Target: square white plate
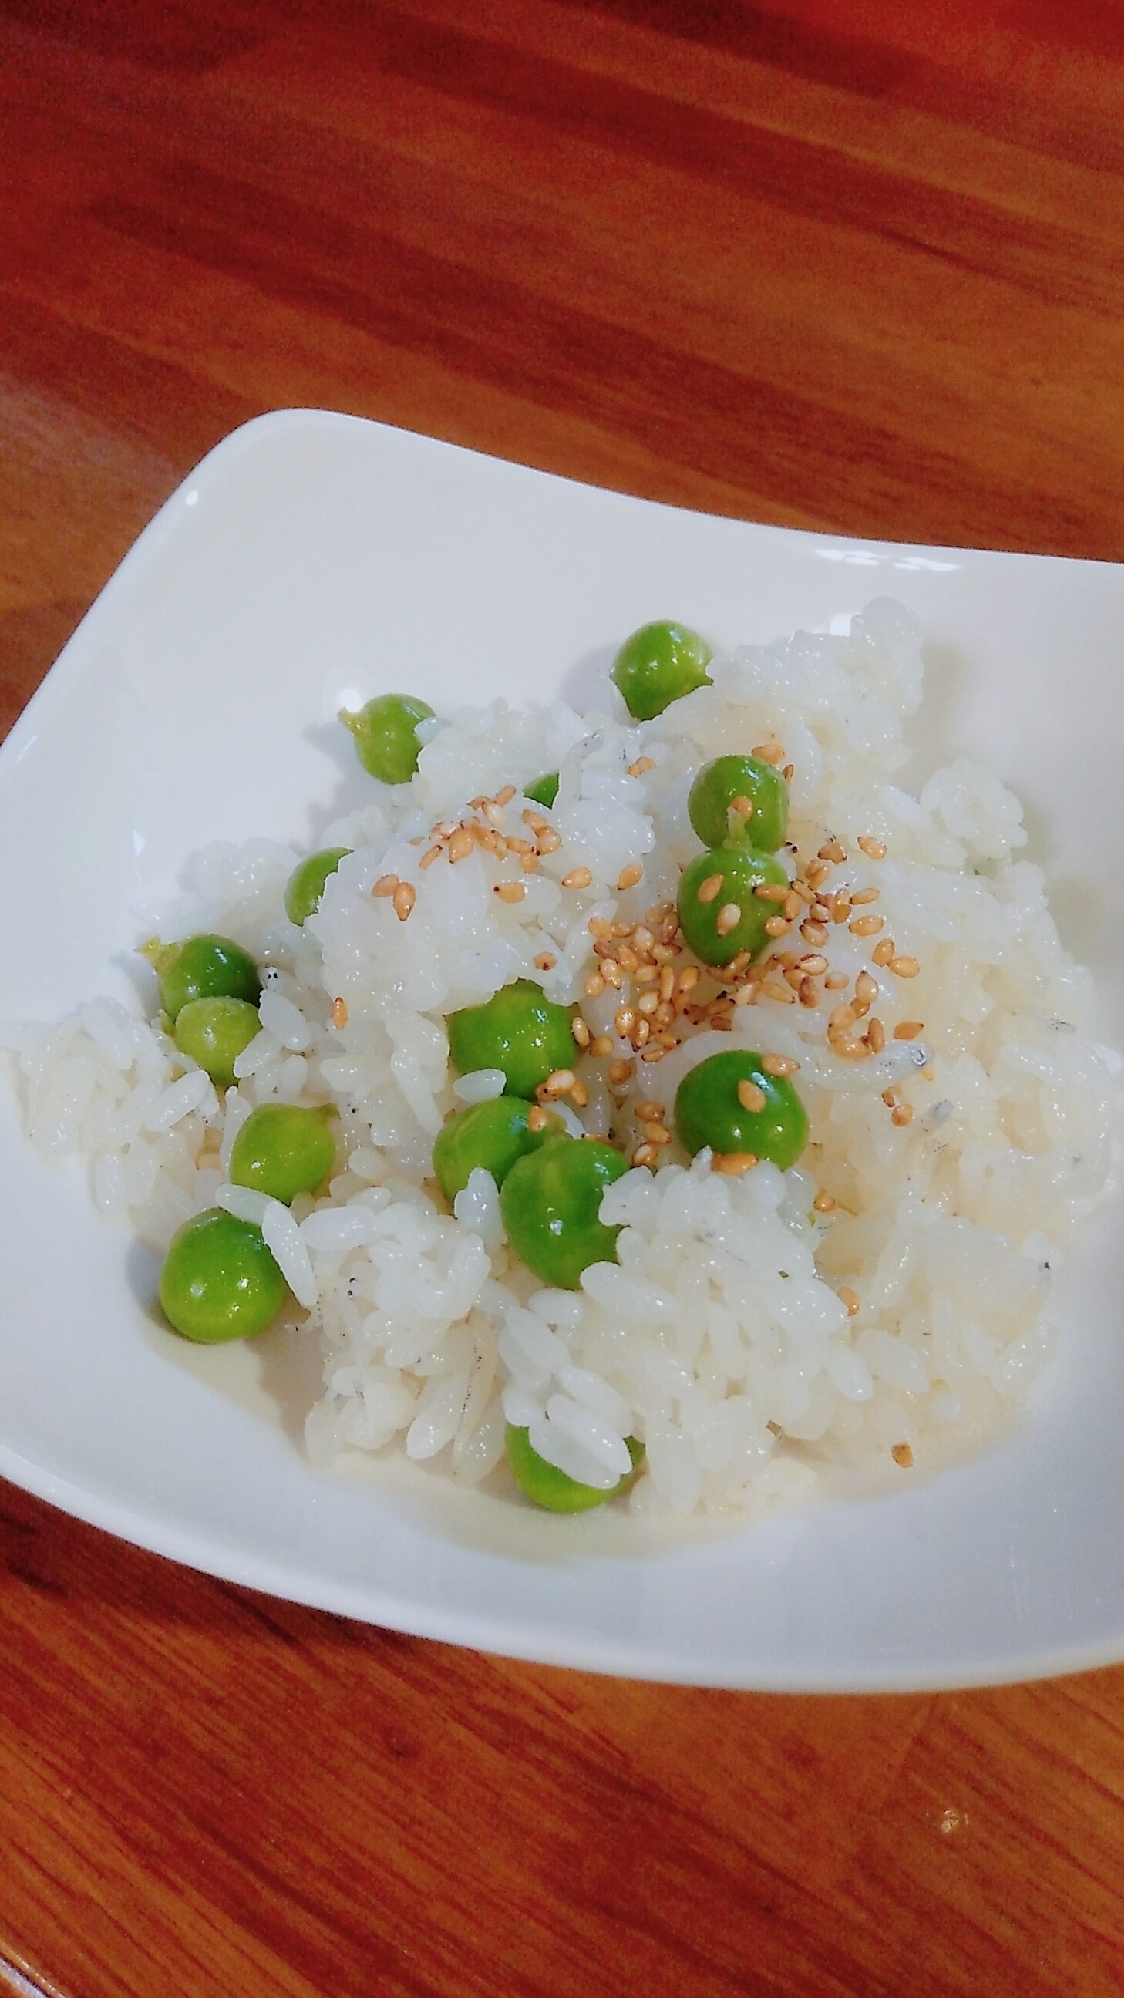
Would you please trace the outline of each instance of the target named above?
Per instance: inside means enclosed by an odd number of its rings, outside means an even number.
[[[187,854],[213,838],[314,837],[352,784],[332,720],[343,699],[394,687],[442,704],[501,692],[516,701],[577,694],[628,631],[653,616],[678,616],[724,645],[832,623],[880,593],[898,596],[921,613],[931,671],[924,763],[970,747],[1020,790],[1066,940],[1099,974],[1105,1038],[1124,1042],[1124,888],[1124,787],[1120,784],[1124,568],[1058,559],[865,543],[690,514],[583,486],[338,414],[293,410],[252,422],[212,453],[146,529],[0,751],[0,848],[5,856],[5,947],[0,964],[0,1020],[56,1018],[100,990],[133,1000],[128,964],[142,907],[171,892]],[[124,1234],[96,1218],[81,1171],[44,1168],[21,1135],[11,1090],[0,1089],[4,1278],[0,1307],[0,1472],[49,1500],[141,1545],[257,1588],[400,1629],[559,1664],[716,1685],[798,1689],[913,1688],[1014,1678],[1124,1658],[1124,1477],[1120,1203],[1096,1220],[1066,1271],[1064,1343],[1019,1429],[980,1459],[881,1496],[731,1530],[659,1535],[611,1512],[561,1522],[444,1482],[416,1466],[336,1479],[314,1475],[299,1449],[300,1401],[268,1341],[222,1352],[185,1347],[149,1316],[155,1268]]]

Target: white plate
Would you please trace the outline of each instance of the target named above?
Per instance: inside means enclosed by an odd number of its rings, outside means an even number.
[[[0,753],[0,848],[5,856],[5,947],[0,964],[0,1019],[54,1018],[100,990],[132,998],[127,962],[141,905],[169,892],[187,853],[212,838],[314,837],[349,782],[331,720],[343,699],[394,686],[441,703],[499,692],[520,700],[575,692],[633,626],[674,614],[726,644],[843,618],[874,594],[896,594],[921,613],[932,671],[926,758],[971,746],[1022,792],[1066,940],[1100,974],[1106,1037],[1122,1042],[1124,788],[1120,782],[1124,569],[1076,561],[854,542],[694,515],[573,484],[420,437],[328,413],[286,412],[252,422],[212,453],[150,525],[88,616]],[[250,1586],[400,1629],[555,1663],[706,1684],[798,1689],[913,1688],[1014,1678],[1124,1658],[1123,1254],[1117,1204],[1095,1223],[1069,1269],[1064,1346],[1019,1430],[981,1459],[882,1496],[736,1530],[660,1537],[610,1513],[562,1521],[445,1485],[416,1466],[343,1480],[314,1476],[299,1450],[300,1400],[268,1346],[200,1352],[171,1337],[147,1314],[155,1272],[146,1256],[94,1215],[82,1174],[45,1169],[22,1138],[8,1088],[0,1089],[0,1171],[6,1215],[0,1338],[0,1471],[20,1485],[141,1545]]]

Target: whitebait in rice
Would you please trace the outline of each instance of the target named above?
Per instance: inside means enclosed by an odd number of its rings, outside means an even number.
[[[650,626],[625,644],[596,714],[486,706],[439,718],[405,696],[382,696],[348,720],[373,779],[371,804],[328,827],[311,856],[262,840],[200,854],[168,933],[192,944],[145,946],[160,980],[147,1023],[98,998],[54,1030],[13,1034],[32,1139],[45,1154],[87,1153],[97,1202],[163,1254],[182,1229],[216,1213],[251,1267],[261,1247],[286,1319],[323,1349],[324,1395],[308,1415],[308,1452],[322,1466],[355,1449],[435,1459],[465,1485],[510,1477],[551,1505],[622,1500],[641,1513],[757,1513],[801,1502],[845,1470],[903,1479],[1004,1425],[1051,1349],[1050,1267],[1057,1246],[1106,1194],[1112,1166],[1120,1062],[1089,1035],[1090,978],[1061,945],[1013,795],[966,756],[908,791],[906,725],[922,700],[918,627],[900,605],[877,601],[841,636],[807,635],[720,655],[682,627]],[[535,1270],[513,1252],[514,1185],[538,1186],[561,1155],[616,1161],[581,1222],[595,1260]],[[303,1116],[319,1107],[332,1158],[294,1188],[238,1184],[239,1135],[264,1108]],[[753,1121],[789,1097],[807,1123],[788,1152],[757,1142]],[[690,1127],[690,1100],[730,1069],[722,1122]]]

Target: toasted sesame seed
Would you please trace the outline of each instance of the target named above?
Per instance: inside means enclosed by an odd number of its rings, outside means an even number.
[[[872,1053],[877,1054],[881,1052],[885,1045],[885,1030],[882,1022],[876,1018],[871,1018],[865,1038]]]
[[[549,1121],[548,1113],[539,1105],[535,1105],[530,1109],[527,1119],[527,1127],[530,1132],[537,1133],[547,1128]]]
[[[765,1108],[767,1099],[764,1091],[744,1077],[737,1085],[737,1098],[742,1108],[750,1113],[760,1112]]]
[[[757,988],[756,983],[747,983],[739,988],[735,995],[734,1003],[736,1007],[742,1007],[755,1003]]]
[[[829,1044],[834,1054],[840,1058],[850,1060],[861,1060],[868,1057],[870,1050],[865,1041],[854,1037],[846,1032],[829,1037]]]
[[[881,967],[888,966],[895,954],[895,946],[893,940],[889,938],[882,938],[871,953],[872,962]]]
[[[831,1194],[825,1191],[820,1191],[812,1202],[814,1211],[823,1214],[831,1213],[836,1208],[836,1200]]]
[[[587,928],[589,933],[596,939],[605,940],[611,937],[611,924],[602,917],[593,916],[588,919]]]
[[[870,904],[880,898],[880,890],[876,887],[869,887],[851,892],[851,900],[853,905]]]
[[[787,983],[798,993],[805,982],[805,976],[795,967],[785,967],[783,975]]]
[[[456,864],[470,853],[475,843],[471,831],[461,824],[451,836],[448,843],[448,855],[451,863]]]
[[[392,898],[392,905],[399,920],[403,922],[408,918],[416,902],[416,890],[411,884],[400,881],[394,891]]]
[[[825,990],[834,991],[845,989],[849,982],[845,973],[831,972],[824,978]]]
[[[494,827],[482,831],[478,836],[479,844],[499,858],[503,858],[506,852],[510,850],[509,841]],[[537,865],[538,856],[532,852],[525,854],[525,864],[530,861]],[[527,843],[519,842],[525,848]]]
[[[640,864],[632,863],[621,870],[617,882],[618,891],[624,891],[638,884],[642,877],[643,869]]]
[[[785,753],[783,747],[775,742],[758,744],[751,751],[752,756],[769,763],[775,767],[782,764],[785,760]]]
[[[914,1461],[912,1449],[908,1442],[900,1442],[891,1446],[890,1454],[894,1462],[901,1468],[912,1468]]]
[[[634,1114],[640,1123],[650,1119],[657,1122],[662,1120],[665,1114],[665,1104],[655,1099],[647,1099],[636,1105]]]
[[[790,922],[794,922],[801,913],[803,905],[799,895],[790,890],[786,896],[783,906],[784,915]]]
[[[815,953],[804,955],[798,962],[798,967],[806,976],[820,976],[828,971],[828,959],[821,954]]]
[[[618,1058],[609,1065],[608,1078],[611,1085],[620,1086],[627,1083],[633,1072],[633,1064],[628,1058]]]
[[[646,1124],[646,1138],[649,1143],[658,1147],[667,1146],[671,1141],[671,1135],[666,1126],[656,1122]]]
[[[482,793],[469,801],[469,808],[478,811],[483,809],[488,800]],[[451,831],[456,828],[450,828]]]
[[[604,992],[606,982],[603,976],[596,972],[589,975],[584,982],[583,989],[585,995],[589,997],[598,997]]]
[[[814,946],[821,946],[827,940],[827,931],[824,925],[812,919],[808,919],[801,925],[800,934],[806,941]]]
[[[764,1072],[773,1077],[786,1077],[798,1072],[800,1064],[796,1059],[780,1054],[769,1053],[763,1056],[761,1065]]]
[[[886,1106],[892,1109],[898,1101],[898,1093],[895,1087],[891,1086],[881,1092],[881,1099]]]
[[[428,870],[440,857],[443,850],[441,844],[433,844],[420,859],[419,865],[422,870]]]
[[[581,1016],[577,1014],[571,1022],[571,1031],[573,1039],[581,1048],[587,1048],[590,1044],[591,1038],[591,1031],[588,1025]]]
[[[792,1004],[796,1003],[795,995],[789,987],[781,981],[767,978],[760,982],[759,988],[761,996],[786,1004]]]
[[[516,796],[516,787],[509,783],[501,788],[495,795],[493,803],[500,807],[506,806]]]
[[[637,982],[642,985],[647,984],[652,984],[659,979],[660,970],[658,965],[650,963],[639,963],[634,973]]]
[[[759,882],[755,886],[753,891],[756,897],[761,900],[780,904],[786,901],[789,891],[785,884],[770,882]]]
[[[664,964],[659,971],[659,984],[658,988],[661,1001],[666,1002],[670,1001],[675,988],[675,975],[673,967],[669,964]]]
[[[639,778],[648,771],[656,767],[653,759],[642,755],[627,767],[627,774],[634,778]]]
[[[828,877],[830,873],[830,865],[821,858],[818,858],[807,867],[806,876],[809,887],[815,891]]]
[[[905,1041],[910,1041],[918,1038],[923,1031],[924,1022],[908,1020],[897,1024],[893,1031],[893,1036],[896,1040]]]
[[[535,849],[529,841],[514,835],[505,835],[502,840],[502,844],[505,850],[523,858],[535,855]]]
[[[907,1103],[898,1103],[891,1112],[891,1123],[900,1128],[904,1128],[912,1122],[914,1114],[912,1106]]]
[[[564,1067],[554,1071],[541,1083],[537,1086],[536,1095],[548,1099],[560,1097],[569,1093],[573,1089],[575,1078],[573,1071]]]
[[[798,996],[801,1004],[810,1009],[818,1006],[820,998],[819,989],[814,979],[803,975],[798,990]]]
[[[895,976],[905,979],[910,979],[918,975],[920,970],[920,965],[917,959],[911,956],[894,956],[889,963],[889,969]]]
[[[678,974],[677,983],[677,989],[682,993],[687,993],[697,985],[701,976],[701,970],[696,966],[687,966]]]
[[[621,988],[622,980],[622,973],[620,965],[614,959],[607,959],[602,966],[603,984],[607,984],[617,991]]]
[[[715,927],[718,936],[723,937],[730,934],[737,926],[741,920],[742,914],[741,907],[737,903],[731,902],[722,906],[717,916]]]
[[[538,853],[543,856],[547,855],[557,850],[562,844],[561,835],[553,827],[545,826],[537,835]]]
[[[554,954],[549,952],[540,952],[534,959],[535,968],[547,973],[555,967],[557,960]]]
[[[640,960],[635,951],[625,944],[621,944],[617,952],[617,960],[624,971],[633,972],[638,968]]]
[[[764,926],[765,933],[771,937],[778,937],[786,934],[792,926],[786,917],[780,914],[766,919]]]
[[[549,829],[549,821],[545,819],[539,811],[531,808],[526,808],[521,815],[522,820],[536,836]]]
[[[660,1042],[656,1041],[645,1046],[642,1050],[640,1056],[641,1060],[648,1063],[656,1063],[664,1059],[669,1051],[668,1046]],[[672,1042],[673,1047],[679,1043]]]
[[[719,872],[706,877],[699,886],[697,892],[697,899],[700,903],[708,904],[714,901],[720,893],[723,885],[724,878],[723,873]]]
[[[660,1003],[658,992],[654,991],[649,991],[642,994],[636,1003],[638,1013],[643,1016],[650,1017],[658,1010]]]
[[[633,1047],[638,1049],[642,1047],[650,1037],[651,1029],[649,1021],[643,1017],[638,1017],[630,1036]]]
[[[855,991],[856,997],[859,1001],[868,1005],[877,995],[879,988],[877,982],[867,971],[863,970],[857,976],[855,982]]]
[[[614,1018],[614,1028],[619,1037],[624,1038],[630,1034],[636,1022],[637,1016],[634,1008],[628,1005],[623,1005],[617,1011]]]
[[[841,891],[832,898],[831,915],[832,920],[837,926],[849,920],[851,903],[849,894],[845,891]]]
[[[494,885],[493,892],[504,902],[508,904],[515,904],[524,899],[526,892],[526,884],[520,881],[506,881]]]
[[[798,876],[791,881],[791,892],[796,894],[800,898],[801,902],[809,906],[814,902],[815,897],[808,885],[803,879]]]
[[[384,874],[375,883],[371,893],[378,898],[392,898],[399,885],[399,877],[395,874]]]
[[[857,841],[859,848],[869,857],[875,859],[884,858],[887,850],[886,843],[880,839],[869,835],[860,835]]]
[[[829,1033],[847,1032],[860,1016],[858,1010],[853,1003],[844,1003],[834,1009],[829,1017],[828,1026]]]
[[[849,1286],[841,1286],[838,1292],[838,1296],[845,1306],[849,1316],[856,1316],[860,1309],[860,1298],[853,1288]]]
[[[835,864],[841,864],[847,860],[846,850],[838,840],[831,840],[818,850],[818,857],[822,860],[831,862]]]
[[[876,934],[884,928],[884,918],[876,915],[865,915],[849,922],[848,926],[850,933],[858,937],[865,937]]]
[[[757,1156],[748,1152],[734,1152],[732,1153],[715,1153],[712,1160],[712,1167],[715,1172],[727,1176],[741,1176],[756,1166],[758,1162]]]
[[[592,871],[586,866],[580,866],[570,870],[562,879],[562,887],[569,889],[583,889],[591,885],[593,878]]]
[[[587,1089],[580,1079],[575,1079],[569,1093],[573,1104],[578,1108],[586,1108],[589,1100]]]
[[[341,996],[333,999],[331,1010],[331,1023],[334,1028],[341,1029],[347,1024],[348,1016],[348,1008],[345,1000]]]
[[[607,1035],[598,1035],[591,1041],[589,1051],[593,1057],[602,1058],[612,1054],[613,1044],[612,1036]]]
[[[782,774],[786,782],[791,784],[795,773],[795,767],[792,762],[784,764]]]
[[[649,1142],[644,1142],[637,1147],[632,1156],[632,1166],[637,1167],[651,1167],[659,1156],[656,1146]]]

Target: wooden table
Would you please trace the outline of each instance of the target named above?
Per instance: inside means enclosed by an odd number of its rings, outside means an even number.
[[[1121,559],[1124,547],[1124,13],[1101,0],[979,0],[970,10],[897,0],[405,0],[404,6],[255,0],[0,0],[0,523],[0,711],[9,723],[142,525],[197,458],[238,422],[268,407],[306,402],[366,414],[599,483],[735,515],[899,538],[964,541]],[[605,1993],[885,1998],[1118,1993],[1124,1984],[1124,1672],[966,1696],[811,1700],[666,1689],[515,1665],[336,1621],[171,1567],[3,1488],[0,1508],[0,1950],[36,1985],[76,1998],[319,1993],[595,1998]]]

